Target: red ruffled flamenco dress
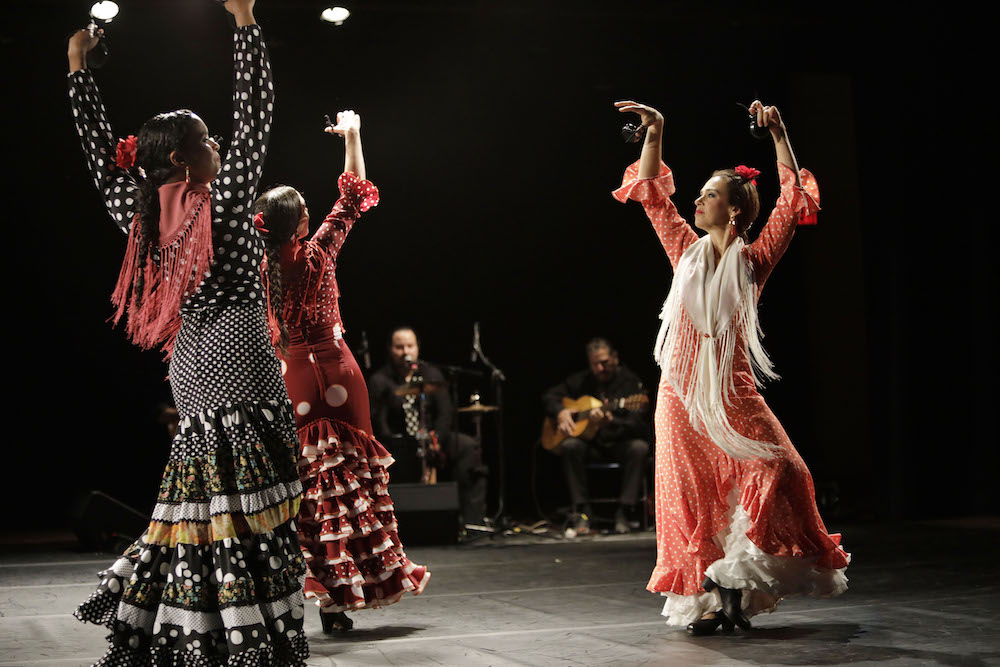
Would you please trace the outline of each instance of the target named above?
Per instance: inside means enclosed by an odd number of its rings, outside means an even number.
[[[655,415],[655,484],[657,559],[647,589],[668,597],[663,612],[668,624],[683,626],[721,608],[719,591],[706,592],[701,586],[707,575],[721,587],[741,590],[744,617],[772,610],[787,595],[836,596],[847,589],[846,568],[851,557],[840,547],[840,535],[828,533],[816,507],[812,475],[757,389],[759,376],[776,377],[761,344],[756,303],[767,277],[787,247],[800,220],[805,222],[819,210],[817,185],[814,176],[803,168],[799,188],[793,171],[779,162],[781,195],[758,239],[749,245],[737,238],[716,263],[708,236],[699,239],[669,198],[675,192],[671,170],[664,164],[657,178],[638,179],[638,162],[627,169],[621,188],[613,193],[619,201],[635,200],[641,202],[675,271],[661,318],[663,322],[654,353],[662,369]]]
[[[390,454],[373,436],[368,391],[361,370],[343,337],[336,272],[337,256],[359,214],[378,204],[378,192],[374,185],[346,172],[339,177],[340,198],[312,238],[304,242],[294,241],[282,250],[282,280],[286,287],[283,315],[292,341],[281,359],[282,371],[294,409],[301,446],[300,475],[305,489],[298,520],[299,540],[308,566],[304,594],[328,613],[381,607],[398,601],[407,591],[418,595],[426,586],[431,573],[408,560],[397,533],[397,524],[388,490]]]

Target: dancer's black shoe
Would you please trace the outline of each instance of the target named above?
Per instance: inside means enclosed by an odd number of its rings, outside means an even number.
[[[722,611],[728,619],[742,630],[747,631],[751,630],[752,626],[750,622],[742,613],[742,591],[738,589],[731,589],[720,586],[710,578],[706,577],[702,585],[703,589],[709,592],[718,589],[722,604]]]
[[[731,632],[735,627],[732,621],[721,611],[713,612],[712,618],[702,618],[687,625],[687,633],[694,636],[701,636],[713,634],[720,625],[725,632]]]
[[[344,612],[324,613],[321,609],[320,613],[322,628],[324,634],[332,634],[336,631],[343,632],[347,632],[353,628],[353,622]]]

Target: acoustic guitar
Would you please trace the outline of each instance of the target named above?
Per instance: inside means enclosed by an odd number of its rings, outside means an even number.
[[[599,429],[595,424],[591,424],[589,418],[591,412],[595,409],[609,410],[624,409],[637,412],[644,408],[649,401],[649,397],[644,392],[626,397],[602,400],[588,395],[576,399],[562,398],[563,407],[571,411],[575,426],[572,436],[567,435],[559,430],[557,420],[547,416],[543,424],[541,438],[542,446],[547,450],[556,450],[564,439],[570,437],[575,437],[590,441]]]

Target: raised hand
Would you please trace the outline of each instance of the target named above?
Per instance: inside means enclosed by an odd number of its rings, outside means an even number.
[[[340,135],[346,139],[349,136],[360,135],[361,121],[360,115],[352,110],[345,110],[337,114],[336,125],[326,127],[324,131],[328,133]]]
[[[749,112],[756,115],[758,127],[766,127],[771,133],[773,138],[778,139],[784,136],[785,128],[779,111],[776,106],[769,106],[765,105],[759,100],[755,100],[749,107]]]
[[[98,29],[84,28],[74,33],[70,38],[68,43],[67,52],[70,73],[86,68],[86,55],[97,46],[99,39],[104,33],[103,29]]]
[[[616,102],[613,104],[619,111],[625,113],[632,112],[636,113],[640,116],[642,125],[648,127],[662,127],[664,119],[663,115],[653,107],[629,100]]]
[[[225,9],[235,17],[238,28],[256,23],[253,12],[256,0],[225,0],[224,5]]]

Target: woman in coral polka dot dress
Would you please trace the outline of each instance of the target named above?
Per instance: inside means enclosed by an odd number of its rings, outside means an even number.
[[[265,235],[272,335],[282,357],[282,368],[295,413],[301,445],[300,474],[306,488],[299,517],[299,537],[308,567],[304,593],[320,607],[324,631],[348,630],[353,624],[344,611],[381,607],[398,601],[406,592],[421,593],[430,576],[425,567],[415,565],[406,557],[399,539],[388,484],[387,468],[393,459],[373,435],[367,386],[358,365],[343,337],[336,269],[338,255],[359,214],[378,204],[379,191],[366,179],[360,135],[360,117],[351,110],[338,114],[337,124],[326,131],[344,136],[346,148],[345,168],[338,181],[341,196],[314,235],[307,241],[309,213],[302,195],[290,186],[278,186],[264,193],[255,203],[255,222]]]
[[[820,197],[814,176],[805,169],[799,170],[778,109],[755,101],[751,108],[759,126],[768,128],[775,146],[781,195],[756,241],[747,244],[744,236],[759,212],[755,170],[744,166],[714,172],[695,201],[695,226],[708,233],[699,239],[669,198],[675,192],[671,170],[660,161],[663,115],[649,106],[630,101],[615,103],[621,112],[638,112],[647,131],[640,160],[627,169],[621,187],[612,194],[619,200],[641,202],[674,270],[674,277],[661,315],[662,325],[653,351],[662,371],[655,417],[656,441],[655,480],[657,561],[647,588],[667,597],[663,612],[668,624],[686,626],[691,634],[712,634],[718,627],[750,629],[749,616],[774,609],[785,595],[835,596],[846,590],[849,555],[840,548],[840,535],[828,533],[816,507],[810,472],[756,388],[763,378],[777,378],[762,346],[756,304],[766,279],[788,245],[797,224],[814,221]]]

